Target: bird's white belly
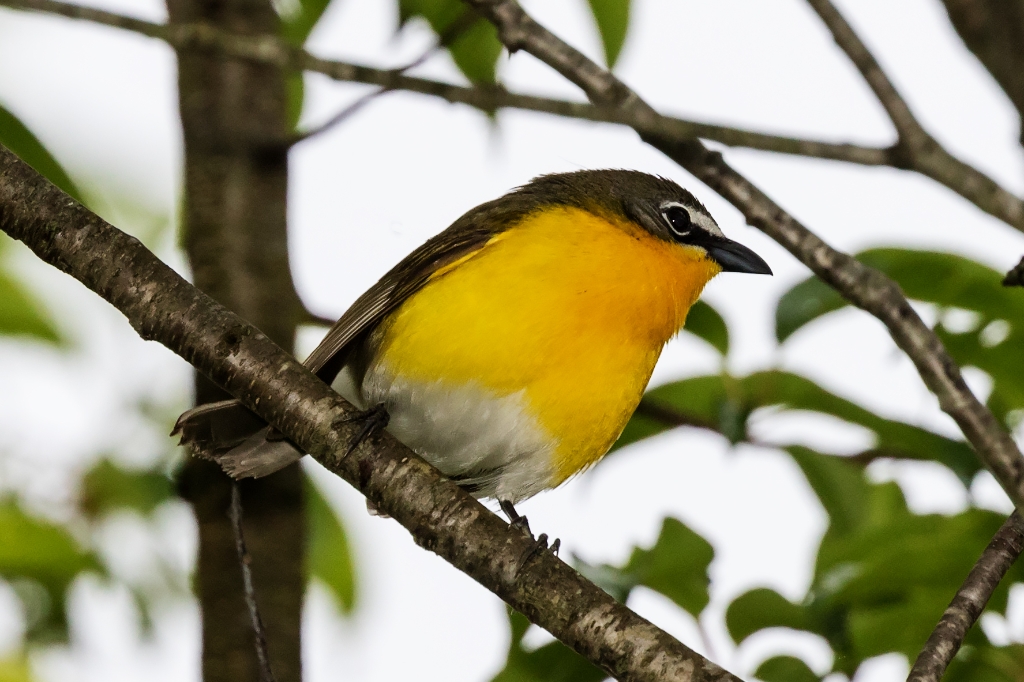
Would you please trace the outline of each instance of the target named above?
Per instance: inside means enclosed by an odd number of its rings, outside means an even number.
[[[551,487],[554,477],[553,455],[557,441],[541,427],[531,413],[524,390],[501,397],[474,382],[454,386],[441,381],[427,382],[409,380],[391,373],[383,363],[376,363],[367,371],[357,395],[349,371],[343,371],[332,385],[338,392],[363,409],[384,403],[390,416],[388,431],[447,476],[452,477],[478,497],[489,497],[516,502]]]

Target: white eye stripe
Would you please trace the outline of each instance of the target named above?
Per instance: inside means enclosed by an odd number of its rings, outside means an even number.
[[[659,206],[663,218],[673,232],[683,237],[691,231],[686,229],[686,232],[680,232],[672,225],[672,221],[669,220],[668,211],[673,208],[677,208],[686,212],[692,225],[714,236],[724,236],[721,230],[715,221],[711,217],[700,211],[689,207],[679,202],[671,201],[666,201]]]

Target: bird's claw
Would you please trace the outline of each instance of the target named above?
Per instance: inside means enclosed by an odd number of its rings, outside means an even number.
[[[351,440],[343,458],[348,456],[363,442],[378,431],[386,428],[390,420],[390,416],[383,402],[371,408],[337,420],[339,424],[355,422],[363,422],[360,430]]]
[[[549,551],[557,558],[560,548],[560,539],[555,539],[549,546],[547,534],[543,533],[536,537],[532,534],[527,517],[519,514],[515,509],[512,503],[506,500],[499,500],[499,506],[509,519],[509,526],[518,529],[530,537],[533,545],[524,553],[519,565],[524,565],[527,561],[543,551]]]

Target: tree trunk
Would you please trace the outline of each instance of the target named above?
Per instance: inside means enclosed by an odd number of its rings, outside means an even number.
[[[179,92],[185,151],[184,244],[197,287],[256,325],[282,347],[290,350],[302,308],[291,279],[286,235],[287,151],[277,143],[287,134],[285,80],[277,69],[197,52],[179,52]],[[231,481],[212,463],[190,458],[181,475],[181,495],[192,504],[199,526],[199,557],[195,584],[202,610],[204,682],[245,682],[259,679],[253,634],[243,596],[241,575],[228,516]],[[298,682],[301,678],[300,616],[305,584],[303,567],[304,531],[301,471],[294,465],[268,478],[242,483],[246,538],[252,561],[256,595],[266,627],[271,664],[279,682]],[[279,19],[268,0],[167,0],[170,21],[180,23],[203,21],[230,31],[248,34],[279,34]],[[196,377],[196,404],[224,398],[222,391],[201,376]]]

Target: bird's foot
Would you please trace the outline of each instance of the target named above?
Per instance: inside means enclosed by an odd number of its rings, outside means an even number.
[[[343,458],[348,456],[362,443],[375,433],[386,428],[390,420],[390,416],[383,402],[369,409],[355,413],[350,416],[339,419],[336,423],[363,422],[360,430],[351,440]]]
[[[521,560],[520,565],[525,564],[529,559],[543,551],[549,551],[557,557],[560,549],[560,539],[555,539],[549,546],[547,534],[542,533],[534,538],[526,517],[518,513],[511,502],[507,500],[499,500],[499,506],[509,519],[509,526],[520,530],[530,537],[533,541],[532,545]]]

